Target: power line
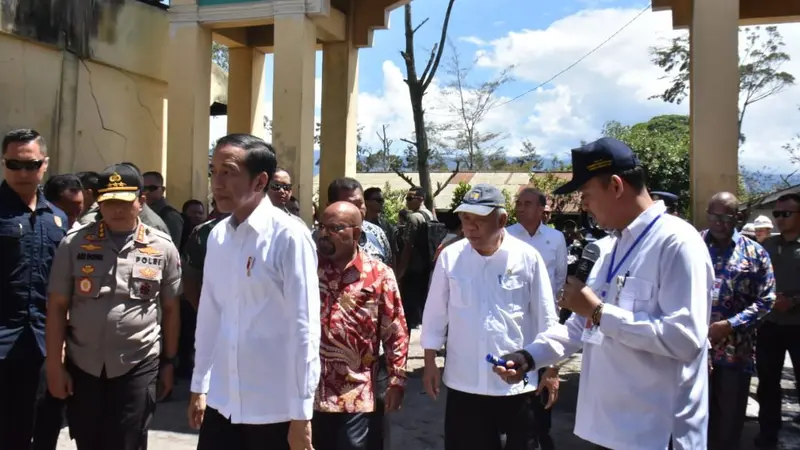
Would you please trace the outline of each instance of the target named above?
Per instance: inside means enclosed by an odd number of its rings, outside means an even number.
[[[508,100],[492,106],[489,110],[497,108],[505,105],[521,98],[529,94],[550,83],[557,78],[570,70],[597,51],[622,32],[652,7],[650,3],[636,15],[606,39],[599,44],[580,58],[545,81],[530,89]]]

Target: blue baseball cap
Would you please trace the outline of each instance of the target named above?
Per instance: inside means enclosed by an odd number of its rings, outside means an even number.
[[[487,184],[477,184],[466,193],[461,204],[453,211],[457,213],[462,212],[474,214],[481,216],[485,216],[489,214],[497,208],[505,207],[505,197],[501,191],[494,186]]]
[[[592,178],[600,174],[618,172],[632,169],[641,165],[638,159],[631,149],[621,141],[609,137],[605,137],[571,151],[572,163],[572,179],[554,191],[554,194],[566,194],[576,191]]]

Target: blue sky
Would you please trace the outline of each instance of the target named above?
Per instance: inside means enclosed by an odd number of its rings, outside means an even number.
[[[662,72],[650,62],[649,49],[679,34],[671,28],[671,13],[646,11],[617,36],[579,64],[540,89],[490,112],[480,129],[503,134],[501,144],[511,155],[518,151],[524,139],[533,142],[542,154],[564,156],[582,140],[592,140],[599,137],[603,124],[611,119],[632,125],[660,114],[688,113],[688,104],[673,105],[649,98],[667,87]],[[538,85],[585,55],[640,13],[648,2],[625,0],[482,0],[456,0],[448,35],[465,61],[479,61],[471,76],[473,82],[485,81],[512,65],[514,81],[504,85],[498,93],[502,100],[507,100]],[[376,145],[375,131],[388,124],[392,139],[408,138],[413,128],[407,94],[403,80],[405,68],[399,52],[404,46],[403,7],[391,12],[390,29],[375,31],[373,48],[360,50],[358,123],[364,127],[367,144]],[[744,131],[748,138],[741,155],[744,164],[754,167],[786,165],[786,153],[780,148],[800,131],[799,121],[800,87],[794,86],[779,95],[752,106],[744,120]],[[416,35],[417,66],[423,68],[430,49],[438,39],[446,5],[445,0],[413,0],[414,24],[429,19]],[[441,67],[426,97],[427,120],[444,123],[453,118],[442,109],[452,99],[440,89],[448,76]],[[786,51],[797,58],[783,68],[800,78],[800,23],[779,26],[787,44]],[[271,112],[272,82],[272,57],[267,57],[266,101]],[[220,121],[212,125],[212,134],[225,133]],[[321,53],[318,57],[317,78],[321,75]],[[443,62],[450,56],[447,49]]]

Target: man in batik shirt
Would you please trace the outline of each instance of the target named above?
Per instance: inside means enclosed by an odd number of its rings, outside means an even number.
[[[715,279],[712,292],[711,322],[708,336],[713,348],[709,354],[711,374],[710,381],[708,444],[709,450],[735,450],[739,448],[742,428],[744,424],[751,379],[754,367],[755,327],[759,319],[769,312],[775,297],[775,281],[771,262],[767,253],[758,243],[743,236],[735,230],[738,201],[732,193],[722,192],[712,197],[707,210],[709,230],[702,232],[714,265]]]
[[[380,428],[382,413],[399,410],[404,392],[409,336],[396,280],[391,269],[358,246],[363,219],[360,210],[351,203],[342,201],[329,205],[321,216],[316,235],[319,264],[322,333],[320,346],[321,374],[314,405],[315,412],[312,420],[313,444],[316,450],[381,450],[381,439],[375,439],[375,434],[381,432]],[[384,409],[376,408],[376,388],[377,362],[380,342],[385,352],[389,377],[384,399]]]

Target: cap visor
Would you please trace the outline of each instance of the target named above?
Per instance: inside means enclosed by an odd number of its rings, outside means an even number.
[[[114,192],[109,192],[100,194],[96,201],[99,203],[109,200],[116,200],[128,202],[133,202],[138,197],[138,193],[134,191],[118,191]]]
[[[580,188],[585,182],[579,182],[573,179],[553,191],[553,195],[559,195],[568,194],[574,192]]]
[[[491,213],[496,207],[490,206],[481,205],[465,204],[461,204],[453,211],[457,213],[462,212],[469,213],[481,216],[485,216]]]

